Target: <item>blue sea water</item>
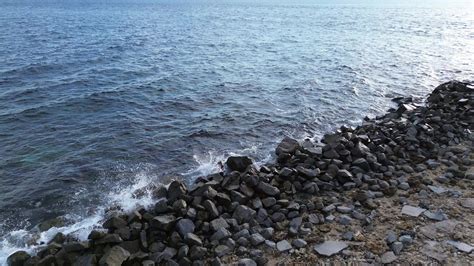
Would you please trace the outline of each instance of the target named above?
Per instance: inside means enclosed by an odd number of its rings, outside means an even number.
[[[440,83],[452,79],[474,79],[474,4],[469,1],[290,1],[271,2],[201,1],[0,1],[0,265],[7,255],[19,247],[31,250],[30,243],[44,240],[59,231],[83,236],[100,221],[105,210],[115,204],[128,211],[137,206],[151,204],[150,194],[137,196],[133,192],[155,182],[166,183],[169,175],[181,175],[190,182],[196,177],[219,169],[217,163],[231,154],[251,155],[257,162],[271,161],[275,144],[286,135],[298,138],[316,138],[342,124],[358,124],[366,115],[374,117],[390,107],[390,97],[411,95],[421,98]],[[67,221],[66,226],[35,235],[33,227],[43,220],[63,215]]]

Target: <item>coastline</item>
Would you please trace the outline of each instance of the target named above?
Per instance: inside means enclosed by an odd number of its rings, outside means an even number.
[[[389,110],[386,115],[365,122],[357,128],[342,127],[334,133],[326,135],[321,142],[317,143],[286,138],[276,147],[277,162],[256,169],[248,157],[228,157],[227,171],[200,178],[191,189],[179,181],[172,181],[168,187],[155,188],[156,204],[152,210],[141,209],[129,214],[120,214],[109,218],[104,224],[106,231],[92,231],[87,242],[77,242],[63,235],[58,235],[34,256],[19,251],[9,257],[10,265],[121,265],[197,265],[237,263],[241,265],[257,265],[284,263],[315,263],[320,260],[353,261],[372,263],[408,262],[418,257],[421,262],[427,258],[432,262],[469,262],[472,258],[472,229],[474,218],[469,212],[473,210],[472,133],[465,130],[473,130],[473,86],[458,82],[448,82],[437,87],[427,99],[426,106],[414,105],[409,98],[397,98],[398,109]],[[448,211],[449,204],[438,210],[432,206],[433,196],[444,197],[449,194],[453,199],[468,200],[465,205],[459,202],[460,210],[469,213],[463,219]],[[463,225],[467,232],[454,237],[459,225]],[[455,260],[451,261],[453,252],[449,247],[456,247],[459,253]],[[439,224],[448,237],[438,238]],[[433,241],[432,246],[426,247],[425,241]],[[398,227],[394,224],[401,221],[405,225]],[[392,223],[396,228],[386,229]],[[444,252],[449,255],[439,257]]]

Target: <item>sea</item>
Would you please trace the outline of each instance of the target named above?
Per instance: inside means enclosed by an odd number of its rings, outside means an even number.
[[[119,208],[126,212],[139,207],[149,207],[154,203],[148,188],[153,184],[165,184],[175,177],[191,183],[198,177],[221,170],[221,163],[230,155],[249,155],[257,165],[273,162],[275,145],[285,136],[317,141],[322,135],[343,125],[357,125],[366,117],[377,117],[393,106],[391,98],[401,96],[421,99],[439,84],[453,79],[474,80],[474,1],[433,0],[429,1],[413,0],[253,1],[223,0],[219,1],[85,0],[0,0],[0,265],[5,263],[8,255],[21,248],[30,252],[59,232],[86,239],[89,231],[102,223],[108,209]],[[63,223],[44,232],[38,232],[38,223],[61,216]]]

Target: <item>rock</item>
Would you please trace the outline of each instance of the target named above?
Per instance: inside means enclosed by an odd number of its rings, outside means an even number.
[[[118,246],[113,246],[110,250],[103,255],[99,262],[99,265],[107,265],[112,266],[121,265],[130,255],[130,253],[124,249]]]
[[[215,241],[213,240],[219,241],[223,239],[225,239],[231,236],[231,234],[227,229],[223,228],[219,228],[210,238],[211,241]]]
[[[435,239],[438,235],[438,234],[451,235],[453,234],[455,230],[457,225],[461,223],[460,222],[453,220],[446,220],[438,222],[437,222],[433,224],[426,225],[420,228],[420,232],[427,237],[431,239]]]
[[[318,244],[314,246],[314,249],[318,254],[326,256],[331,256],[338,253],[348,247],[348,246],[345,242],[329,240],[330,241],[325,241],[324,243]]]
[[[420,252],[427,256],[436,260],[441,263],[444,263],[448,257],[448,255],[444,253],[444,251],[437,242],[433,241],[426,241],[426,244],[421,248]]]
[[[428,210],[424,212],[423,211],[423,215],[428,218],[432,220],[441,221],[448,219],[448,217],[440,210],[433,212]]]
[[[86,240],[85,242],[69,242],[64,244],[63,247],[64,251],[68,253],[75,252],[80,252],[85,250],[89,248],[89,244]]]
[[[299,166],[295,168],[297,169],[298,173],[307,178],[313,178],[317,177],[320,173],[320,170],[318,168],[314,169],[310,169],[302,167],[303,166]]]
[[[397,258],[394,253],[395,252],[390,251],[386,252],[381,256],[381,263],[386,264],[394,262],[394,261],[398,259]]]
[[[245,259],[240,259],[237,264],[239,266],[257,266],[257,263],[253,260],[249,258],[243,258]]]
[[[157,252],[155,253],[150,256],[150,259],[158,263],[162,262],[163,261],[168,261],[172,258],[177,254],[177,250],[173,248],[169,247],[167,247],[161,252]]]
[[[401,242],[395,241],[397,242],[393,242],[390,246],[391,250],[393,251],[395,255],[400,255],[401,252],[403,248],[403,243]]]
[[[97,258],[95,254],[85,254],[76,258],[72,265],[73,266],[92,266],[97,265]]]
[[[461,200],[461,206],[462,206],[469,209],[474,210],[474,198],[466,198]]]
[[[262,199],[262,203],[265,208],[268,208],[276,204],[277,200],[273,197],[269,197]]]
[[[266,194],[266,195],[273,196],[278,195],[280,192],[280,190],[276,187],[264,182],[259,182],[257,189],[262,192]]]
[[[282,240],[278,242],[277,241],[276,247],[278,251],[283,252],[287,251],[291,249],[292,249],[292,247],[290,243],[286,240]]]
[[[298,142],[294,139],[287,137],[285,137],[276,148],[276,155],[279,156],[282,154],[293,154],[298,150],[300,146]]]
[[[419,215],[425,211],[427,210],[425,209],[408,205],[404,205],[401,212],[403,214],[414,217],[418,217]]]
[[[195,226],[193,222],[189,219],[182,219],[177,222],[176,227],[179,234],[183,237],[184,237],[189,233],[193,233],[195,229]]]
[[[238,205],[233,214],[233,218],[234,218],[240,223],[244,222],[248,222],[252,219],[253,219],[256,214],[256,211],[244,205]]]
[[[362,169],[366,171],[368,171],[370,170],[370,166],[366,159],[364,158],[360,158],[356,159],[356,160],[352,162],[352,166],[353,165]]]
[[[168,208],[168,200],[165,198],[161,198],[157,200],[154,207],[154,210],[156,214],[161,214],[167,212]]]
[[[220,217],[211,221],[210,225],[212,230],[215,231],[216,231],[220,228],[224,228],[226,229],[230,227],[226,220],[221,217]]]
[[[106,244],[117,244],[122,242],[123,241],[118,234],[108,234],[103,237],[95,241],[95,244],[99,245]]]
[[[27,260],[31,257],[27,252],[23,251],[16,251],[7,258],[7,264],[10,266],[23,266]]]
[[[185,242],[191,246],[202,246],[202,240],[196,235],[192,233],[188,233],[184,238]]]
[[[224,245],[218,245],[214,250],[214,251],[216,255],[216,256],[221,257],[230,253],[231,249],[228,246]]]
[[[436,194],[441,195],[439,194],[443,194],[447,192],[448,192],[448,190],[442,187],[432,186],[433,185],[428,185],[428,188]]]
[[[39,231],[42,232],[46,231],[54,227],[58,227],[57,228],[64,226],[65,222],[64,218],[60,217],[55,217],[57,218],[54,218],[41,222],[38,226]]]
[[[294,246],[296,248],[302,248],[306,246],[307,244],[307,242],[305,240],[301,239],[294,239],[292,242],[292,246]]]
[[[252,245],[257,246],[264,242],[265,240],[265,239],[261,234],[257,233],[250,235],[250,243],[251,241]]]
[[[401,236],[400,236],[398,240],[403,243],[404,246],[407,246],[413,243],[413,238],[409,235],[403,235]]]
[[[319,218],[318,218],[317,214],[312,213],[314,214],[309,214],[308,217],[308,221],[313,224],[319,224],[320,222]]]
[[[170,231],[174,226],[176,222],[176,217],[172,215],[160,215],[162,216],[157,216],[152,219],[151,222],[151,226],[154,228],[165,231]]]
[[[211,217],[211,218],[215,218],[219,216],[219,212],[215,204],[210,200],[205,200],[203,203],[203,205],[209,213]]]
[[[167,197],[167,198],[170,202],[174,202],[175,200],[180,198],[184,196],[186,194],[187,190],[186,185],[180,181],[176,180],[175,180],[171,182],[168,188]]]
[[[341,236],[342,239],[350,241],[354,239],[354,233],[350,231],[346,232]]]
[[[232,156],[227,159],[226,164],[229,168],[229,169],[233,171],[244,172],[247,168],[249,166],[253,164],[252,160],[248,157],[244,156]]]
[[[342,184],[344,184],[348,182],[352,181],[353,176],[352,175],[350,172],[344,169],[340,170],[338,170],[337,175],[337,180]]]
[[[466,253],[470,253],[474,248],[474,247],[471,246],[467,244],[462,242],[452,241],[447,241],[447,243],[455,247],[459,250]]]
[[[395,232],[391,231],[389,231],[388,230],[387,235],[385,239],[388,245],[389,244],[390,244],[396,241],[397,240],[397,236]]]
[[[105,223],[104,221],[103,227],[107,229],[111,229],[113,230],[121,228],[127,226],[127,222],[125,220],[118,217],[110,217]]]
[[[203,247],[199,246],[192,246],[189,252],[189,256],[191,260],[199,260],[203,259],[206,255],[207,253],[207,249]]]

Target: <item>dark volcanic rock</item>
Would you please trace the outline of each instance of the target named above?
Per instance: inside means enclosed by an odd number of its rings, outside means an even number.
[[[226,163],[230,170],[235,171],[244,172],[247,168],[249,166],[253,164],[252,160],[248,157],[244,156],[232,156],[227,159]]]
[[[27,252],[23,251],[17,251],[9,256],[7,260],[7,264],[11,266],[23,266],[26,261],[31,257]]]
[[[300,146],[298,142],[294,139],[287,137],[285,137],[276,148],[276,152],[277,156],[281,155],[282,154],[293,154],[298,150]]]

